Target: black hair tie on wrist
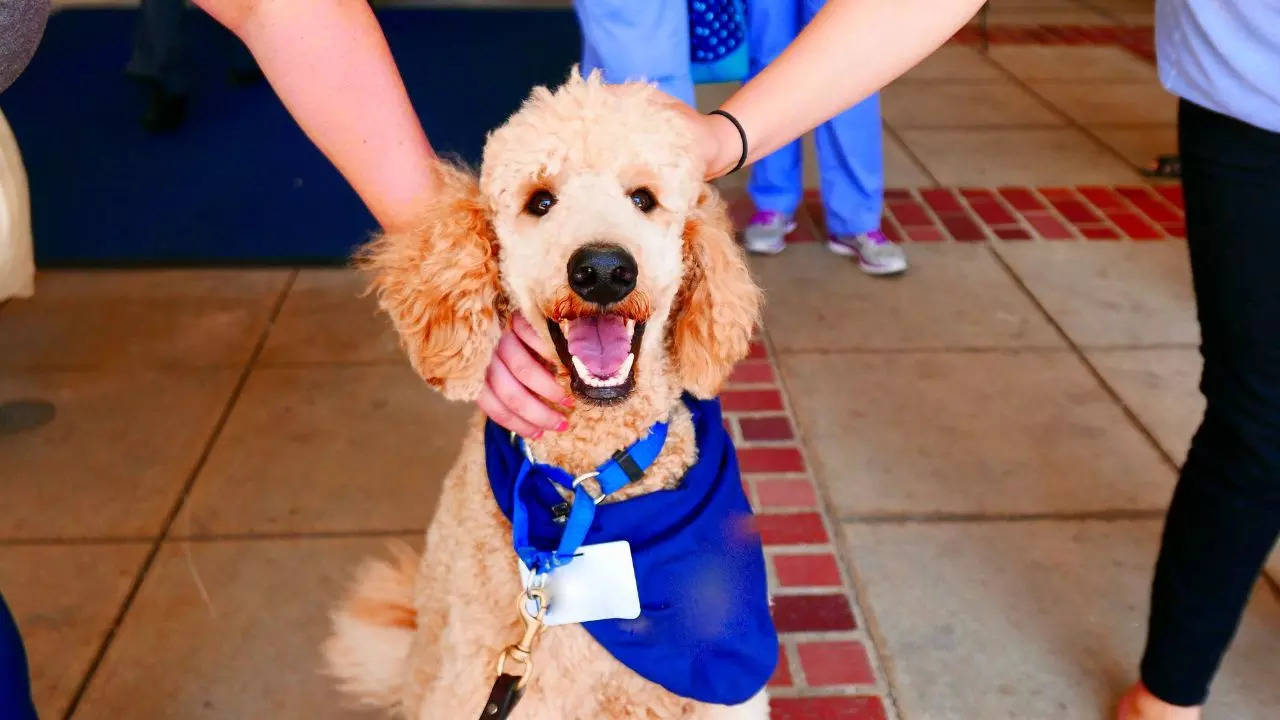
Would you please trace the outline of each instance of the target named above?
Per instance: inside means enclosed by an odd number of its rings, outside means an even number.
[[[737,130],[741,140],[742,151],[737,163],[726,175],[734,173],[743,167],[746,161],[748,154],[748,147],[747,136],[743,127],[739,121],[731,114],[721,109],[717,109],[710,112],[709,115],[719,115],[729,120]]]

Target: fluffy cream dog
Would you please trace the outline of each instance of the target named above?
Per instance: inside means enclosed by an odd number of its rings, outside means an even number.
[[[442,189],[416,232],[382,237],[363,250],[361,263],[371,271],[381,307],[393,320],[414,368],[428,383],[453,400],[474,400],[505,322],[518,310],[557,350],[558,360],[549,364],[576,399],[566,432],[548,433],[528,443],[536,457],[576,475],[591,471],[663,421],[670,423],[666,445],[641,479],[606,499],[613,502],[676,487],[697,456],[694,426],[681,394],[712,398],[748,347],[761,303],[719,197],[701,178],[692,143],[675,111],[645,84],[611,86],[575,75],[555,92],[539,87],[513,117],[488,138],[479,182],[462,170],[441,164]],[[477,417],[450,473],[421,559],[404,550],[396,563],[371,561],[362,568],[350,595],[334,614],[334,634],[324,648],[329,668],[351,696],[411,719],[476,718],[488,697],[499,652],[520,638],[523,627],[513,603],[520,589],[510,524],[495,504],[486,475],[483,418]],[[617,719],[764,720],[769,714],[764,690],[740,706],[704,704],[674,695],[621,665],[579,625],[566,625],[543,632],[534,656],[537,668],[515,717],[525,720]]]

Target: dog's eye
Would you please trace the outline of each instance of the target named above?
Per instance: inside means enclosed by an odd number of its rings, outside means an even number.
[[[641,212],[648,213],[656,207],[657,202],[651,191],[646,188],[642,187],[631,191],[629,197],[631,201]]]
[[[546,215],[555,203],[556,199],[552,193],[544,189],[533,191],[525,205],[524,210],[531,215],[538,217]]]

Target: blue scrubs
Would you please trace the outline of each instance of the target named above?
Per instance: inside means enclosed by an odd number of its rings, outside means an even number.
[[[0,596],[0,717],[4,720],[36,720],[37,716],[31,698],[27,663],[21,639],[16,625],[2,596]]]
[[[601,69],[606,83],[619,83],[640,80],[654,82],[665,92],[694,106],[694,88],[691,75],[688,12],[687,0],[578,0],[574,4],[584,37],[581,70],[585,77],[594,69]]]
[[[879,229],[882,214],[884,175],[881,122],[878,93],[818,127],[815,132],[823,198],[828,231],[837,235],[853,235]],[[824,0],[750,0],[746,3],[752,75],[756,74],[780,54],[824,4]],[[748,191],[758,209],[780,212],[789,216],[795,213],[803,198],[802,144],[797,140],[753,165]]]

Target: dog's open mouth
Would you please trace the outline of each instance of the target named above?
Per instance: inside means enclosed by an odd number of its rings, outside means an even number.
[[[600,404],[607,404],[624,399],[634,387],[636,370],[635,364],[645,323],[619,314],[602,313],[557,321],[552,319],[547,320],[548,328],[561,361],[568,370],[571,380],[571,389],[575,395]]]

